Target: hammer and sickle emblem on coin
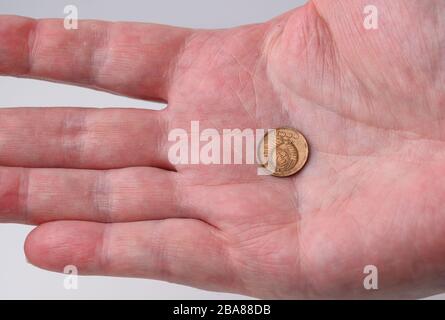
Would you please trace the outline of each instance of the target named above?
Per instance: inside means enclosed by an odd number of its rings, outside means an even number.
[[[305,164],[308,158],[309,150],[307,142],[304,136],[299,132],[290,128],[278,128],[280,129],[275,129],[274,134],[269,137],[269,132],[265,134],[264,138],[260,145],[260,158],[262,166],[266,168],[273,176],[282,177],[290,176],[301,170]]]

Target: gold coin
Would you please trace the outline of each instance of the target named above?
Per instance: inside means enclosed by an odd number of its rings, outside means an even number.
[[[307,161],[309,153],[309,149],[308,144],[304,136],[299,132],[291,128],[278,128],[265,134],[260,146],[259,158],[262,166],[268,170],[273,176],[282,177],[290,176],[295,174],[303,168]]]

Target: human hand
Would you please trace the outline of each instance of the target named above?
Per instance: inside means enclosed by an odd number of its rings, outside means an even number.
[[[159,279],[204,288],[268,298],[420,297],[444,291],[445,261],[445,151],[443,119],[445,115],[445,2],[437,0],[373,1],[380,13],[379,30],[363,29],[363,9],[367,3],[362,0],[337,1],[319,0],[262,24],[223,30],[193,30],[135,23],[80,22],[78,30],[64,30],[62,20],[36,20],[10,16],[0,16],[0,74],[70,83],[143,99],[169,102],[166,110],[158,111],[121,109],[31,108],[0,109],[0,221],[39,225],[28,237],[24,248],[29,261],[39,267],[60,272],[67,265],[77,265],[81,274],[124,276]],[[202,129],[295,127],[306,135],[312,152],[306,167],[297,175],[286,179],[257,175],[255,165],[172,165],[168,159],[168,133],[175,128],[189,128],[192,120],[199,120]],[[379,291],[363,289],[364,266],[375,265],[379,272]]]

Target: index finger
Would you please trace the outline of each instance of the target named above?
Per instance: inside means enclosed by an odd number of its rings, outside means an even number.
[[[120,22],[116,23],[89,20],[79,22],[77,30],[66,30],[62,19],[37,20],[15,16],[0,16],[0,75],[36,78],[79,85],[112,92],[137,98],[167,101],[169,79],[177,57],[187,39],[193,32],[193,30],[153,24]]]

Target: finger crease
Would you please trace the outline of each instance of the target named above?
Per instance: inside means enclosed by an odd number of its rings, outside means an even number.
[[[106,224],[103,231],[101,245],[99,246],[99,250],[98,255],[99,259],[98,263],[99,263],[98,269],[104,274],[108,274],[108,270],[110,266],[110,245],[112,237],[112,230],[113,224],[109,223],[111,224]]]
[[[102,221],[108,223],[112,222],[112,206],[111,193],[109,181],[108,177],[109,173],[108,171],[101,171],[97,176],[93,194],[93,199],[94,205],[96,212],[99,217],[99,221]]]
[[[86,112],[78,112],[74,113],[68,112],[66,116],[64,117],[60,134],[63,153],[63,163],[66,167],[69,164],[76,163],[80,165],[82,161],[84,147],[86,136],[85,138],[85,134],[88,133],[86,129]]]
[[[92,50],[90,59],[91,65],[89,78],[88,80],[90,85],[98,86],[101,81],[101,75],[105,74],[104,70],[107,64],[107,59],[110,55],[111,46],[110,41],[111,37],[110,37],[114,23],[106,25],[104,29],[102,34],[97,38],[96,45]]]
[[[22,169],[22,173],[20,175],[19,189],[18,193],[20,213],[24,222],[30,222],[32,218],[30,217],[28,208],[29,204],[29,188],[30,174],[30,170],[28,169]]]
[[[39,35],[38,37],[40,23],[39,20],[35,20],[31,28],[30,29],[28,36],[28,45],[27,60],[27,64],[25,74],[31,74],[34,64],[34,60],[35,52],[37,51],[38,43]]]

